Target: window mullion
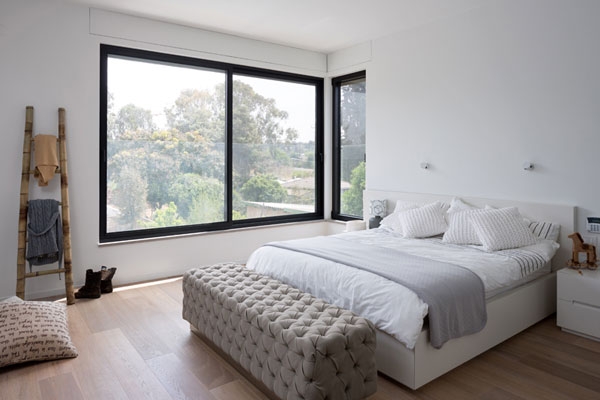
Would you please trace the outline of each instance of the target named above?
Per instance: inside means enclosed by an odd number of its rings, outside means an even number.
[[[233,218],[232,214],[233,206],[233,160],[232,158],[233,150],[233,71],[230,67],[227,72],[226,93],[226,154],[225,158],[226,174],[226,194],[225,192],[226,200],[226,220],[228,224],[232,224]]]

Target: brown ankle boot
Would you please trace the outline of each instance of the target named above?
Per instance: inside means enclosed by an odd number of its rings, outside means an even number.
[[[99,298],[101,295],[101,291],[100,287],[101,283],[101,271],[95,272],[91,269],[86,269],[86,276],[85,285],[81,288],[75,294],[75,298]]]
[[[100,283],[101,293],[110,293],[113,291],[112,280],[117,268],[114,267],[106,269],[108,268],[106,266],[102,266],[101,271],[101,281]]]

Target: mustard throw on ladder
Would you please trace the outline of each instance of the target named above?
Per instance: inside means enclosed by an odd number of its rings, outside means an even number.
[[[34,159],[35,161],[35,166],[34,175],[38,180],[39,186],[47,186],[49,181],[53,178],[59,166],[59,163],[57,155],[57,137],[54,135],[43,135],[39,134],[34,137],[35,155]]]

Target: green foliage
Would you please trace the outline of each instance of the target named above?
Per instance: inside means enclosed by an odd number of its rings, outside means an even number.
[[[273,175],[256,175],[248,180],[242,187],[241,192],[245,200],[249,201],[264,202],[272,202],[277,203],[284,202],[287,196],[286,190],[281,185]]]
[[[224,187],[223,183],[213,179],[207,179],[197,174],[189,173],[179,175],[169,189],[169,198],[177,205],[177,209],[182,217],[190,224],[205,223],[219,221],[223,220],[224,196]]]
[[[302,166],[309,169],[314,170],[315,164],[315,155],[314,150],[310,151],[309,151],[302,155],[302,159],[303,161]]]
[[[232,126],[234,155],[233,153],[234,189],[239,191],[242,185],[255,175],[270,173],[278,166],[280,161],[288,162],[278,151],[279,145],[293,143],[299,135],[295,129],[285,128],[283,124],[288,117],[288,113],[277,108],[275,100],[266,98],[255,92],[250,84],[235,80],[233,87],[233,121]]]
[[[292,178],[306,178],[313,177],[314,175],[314,170],[312,169],[307,169],[298,168],[294,169],[292,174]]]
[[[154,228],[176,226],[183,225],[185,222],[179,215],[177,212],[177,207],[173,201],[168,204],[164,204],[160,209],[158,209],[154,212],[152,221],[138,221],[139,225],[145,228]]]
[[[148,183],[148,192],[147,199],[150,204],[154,204],[160,207],[171,202],[171,198],[168,192],[170,184],[175,180],[178,172],[179,160],[163,152],[157,151],[152,151],[145,153],[147,154],[140,166],[145,173],[145,176]]]
[[[151,111],[129,104],[115,112],[113,96],[109,92],[107,121],[108,203],[120,209],[122,223],[128,225],[123,229],[132,229],[135,224],[146,228],[215,222],[225,220],[225,84],[217,84],[213,90],[184,90],[170,107],[165,108],[167,127],[159,130],[153,123]],[[299,132],[286,126],[287,112],[278,109],[275,100],[261,96],[248,84],[236,79],[233,86],[233,178],[233,219],[246,218],[244,200],[274,202],[285,201],[287,193],[274,176],[290,180],[295,167],[314,168],[314,143],[295,143]],[[313,170],[300,173],[304,177],[314,176]]]
[[[122,224],[130,229],[136,229],[136,221],[142,217],[147,206],[146,202],[147,188],[146,182],[142,179],[138,170],[130,166],[126,166],[120,172],[112,201],[115,206],[119,208],[121,215],[120,219]]]
[[[114,132],[113,133],[114,137],[118,137],[126,133],[138,131],[147,132],[152,132],[154,129],[154,125],[152,119],[152,115],[151,111],[136,106],[132,104],[127,104],[119,110],[113,125]]]
[[[232,219],[235,220],[246,219],[246,204],[242,198],[241,194],[238,191],[234,190],[232,194]]]
[[[278,109],[274,99],[266,98],[255,92],[251,85],[234,79],[233,92],[233,130],[234,142],[239,143],[251,143],[255,144],[266,143],[277,143],[294,141],[298,134],[293,130],[288,131],[280,124],[289,117],[287,112]]]
[[[342,85],[340,88],[340,126],[341,160],[340,171],[342,181],[348,181],[351,177],[352,170],[361,162],[364,161],[365,149],[366,121],[366,81],[362,80]]]
[[[206,195],[205,197],[194,199],[190,210],[190,214],[187,221],[190,224],[199,224],[224,221],[226,217],[224,211],[224,189],[222,184],[218,185],[214,182],[216,189],[217,185],[221,191],[220,197],[215,195],[211,196]]]
[[[340,115],[341,141],[341,145],[352,145],[365,144],[366,122],[366,82],[365,80],[348,84],[342,85],[340,89],[340,107],[341,111]]]
[[[222,84],[216,86],[213,92],[203,90],[189,89],[183,91],[176,100],[173,107],[165,109],[165,113],[169,127],[183,133],[189,133],[193,132],[201,136],[207,140],[219,142],[224,142],[225,126],[225,121],[224,102],[218,99],[223,99],[225,86]]]
[[[239,220],[244,219],[247,217],[243,213],[237,210],[232,210],[232,219],[235,220]]]
[[[342,193],[341,204],[341,213],[347,215],[362,217],[363,213],[363,192],[365,188],[365,163],[361,162],[357,167],[352,170],[351,177],[351,188]]]

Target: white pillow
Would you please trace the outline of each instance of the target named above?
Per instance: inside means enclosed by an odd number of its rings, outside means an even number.
[[[404,211],[408,209],[411,209],[420,207],[421,205],[417,203],[401,200],[397,200],[395,207],[393,212],[396,213]]]
[[[537,238],[533,235],[515,206],[510,208],[492,209],[483,210],[480,212],[470,214],[469,219],[478,237],[486,251],[494,251],[520,247],[535,244]]]
[[[395,206],[394,212],[383,218],[380,224],[380,226],[401,234],[403,233],[403,229],[398,216],[400,212],[410,209],[414,209],[419,207],[419,204],[398,200]]]
[[[463,245],[480,245],[482,244],[470,220],[470,214],[485,211],[481,209],[467,209],[463,211],[448,212],[448,228],[444,234],[442,241],[447,243]]]
[[[478,208],[476,207],[464,202],[461,198],[454,197],[451,201],[449,208],[447,212],[450,213],[476,209]]]
[[[447,224],[444,216],[445,212],[441,202],[435,202],[419,208],[406,210],[402,212],[398,215],[403,231],[403,236],[407,238],[420,238],[433,236],[443,233],[447,228]]]
[[[466,211],[478,210],[480,209],[465,202],[461,198],[454,197],[451,201],[450,206],[447,212],[448,228],[442,240],[447,243],[463,245],[475,244],[476,245],[482,245],[476,234],[468,218],[468,214],[465,214]]]

